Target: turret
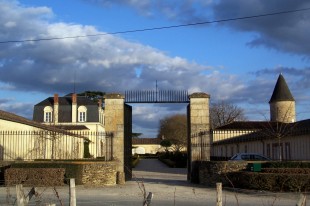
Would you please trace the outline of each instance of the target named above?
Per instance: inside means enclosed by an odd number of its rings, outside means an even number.
[[[274,89],[273,93],[269,102],[270,106],[270,120],[276,122],[280,122],[289,123],[294,122],[296,121],[295,102],[295,101],[282,74],[280,74]]]

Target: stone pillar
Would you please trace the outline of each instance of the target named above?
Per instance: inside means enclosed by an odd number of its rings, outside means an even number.
[[[124,111],[124,96],[120,94],[116,94],[114,93],[112,94],[107,94],[104,96],[105,102],[105,128],[106,132],[113,132],[114,136],[113,137],[113,159],[119,163],[117,165],[118,183],[122,183],[124,182],[119,180],[125,180],[125,177],[121,177],[118,175],[125,175],[124,166]]]
[[[210,161],[210,126],[209,105],[210,95],[203,93],[194,93],[189,96],[190,100],[190,104],[188,108],[188,126],[189,130],[188,137],[189,135],[188,144],[189,151],[188,154],[189,159],[188,170],[188,179],[194,182],[199,182],[198,178],[198,167],[199,167],[198,163],[201,161]]]
[[[190,113],[191,133],[197,133],[203,131],[208,131],[210,130],[210,126],[209,107],[210,95],[209,95],[205,93],[194,93],[189,96],[190,98]]]

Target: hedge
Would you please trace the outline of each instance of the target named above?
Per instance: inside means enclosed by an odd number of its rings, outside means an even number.
[[[82,184],[82,174],[83,166],[81,163],[83,162],[68,162],[48,161],[50,162],[44,161],[36,161],[34,162],[25,162],[15,163],[11,165],[11,168],[25,168],[23,169],[32,168],[61,168],[65,169],[65,175],[64,173],[65,183],[69,184],[69,178],[75,178],[75,183],[78,185]]]
[[[298,192],[309,191],[310,187],[310,175],[308,174],[281,173],[269,173],[247,172],[236,172],[228,173],[227,178],[232,182],[234,187],[238,188],[251,189],[259,190],[278,191],[285,191]]]
[[[5,171],[5,185],[7,186],[11,186],[19,184],[23,184],[23,186],[60,186],[64,185],[64,181],[65,169],[61,168],[10,168],[6,170]]]

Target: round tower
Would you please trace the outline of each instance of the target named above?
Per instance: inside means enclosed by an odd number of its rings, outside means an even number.
[[[273,93],[269,102],[270,106],[270,120],[276,122],[280,122],[289,123],[294,122],[296,121],[295,102],[295,101],[282,74],[280,74],[274,89]]]

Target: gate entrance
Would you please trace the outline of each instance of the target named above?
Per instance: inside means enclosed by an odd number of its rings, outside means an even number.
[[[158,91],[157,89],[154,91],[126,91],[125,95],[119,94],[109,94],[105,95],[105,126],[106,132],[114,132],[113,147],[113,158],[117,163],[117,171],[118,183],[122,183],[126,180],[131,179],[132,170],[131,172],[132,140],[132,108],[128,103],[188,103],[187,108],[187,133],[188,171],[188,180],[195,182],[198,174],[196,171],[197,170],[195,162],[200,161],[210,161],[210,139],[209,108],[209,104],[210,96],[205,93],[194,93],[189,95],[187,91]]]

